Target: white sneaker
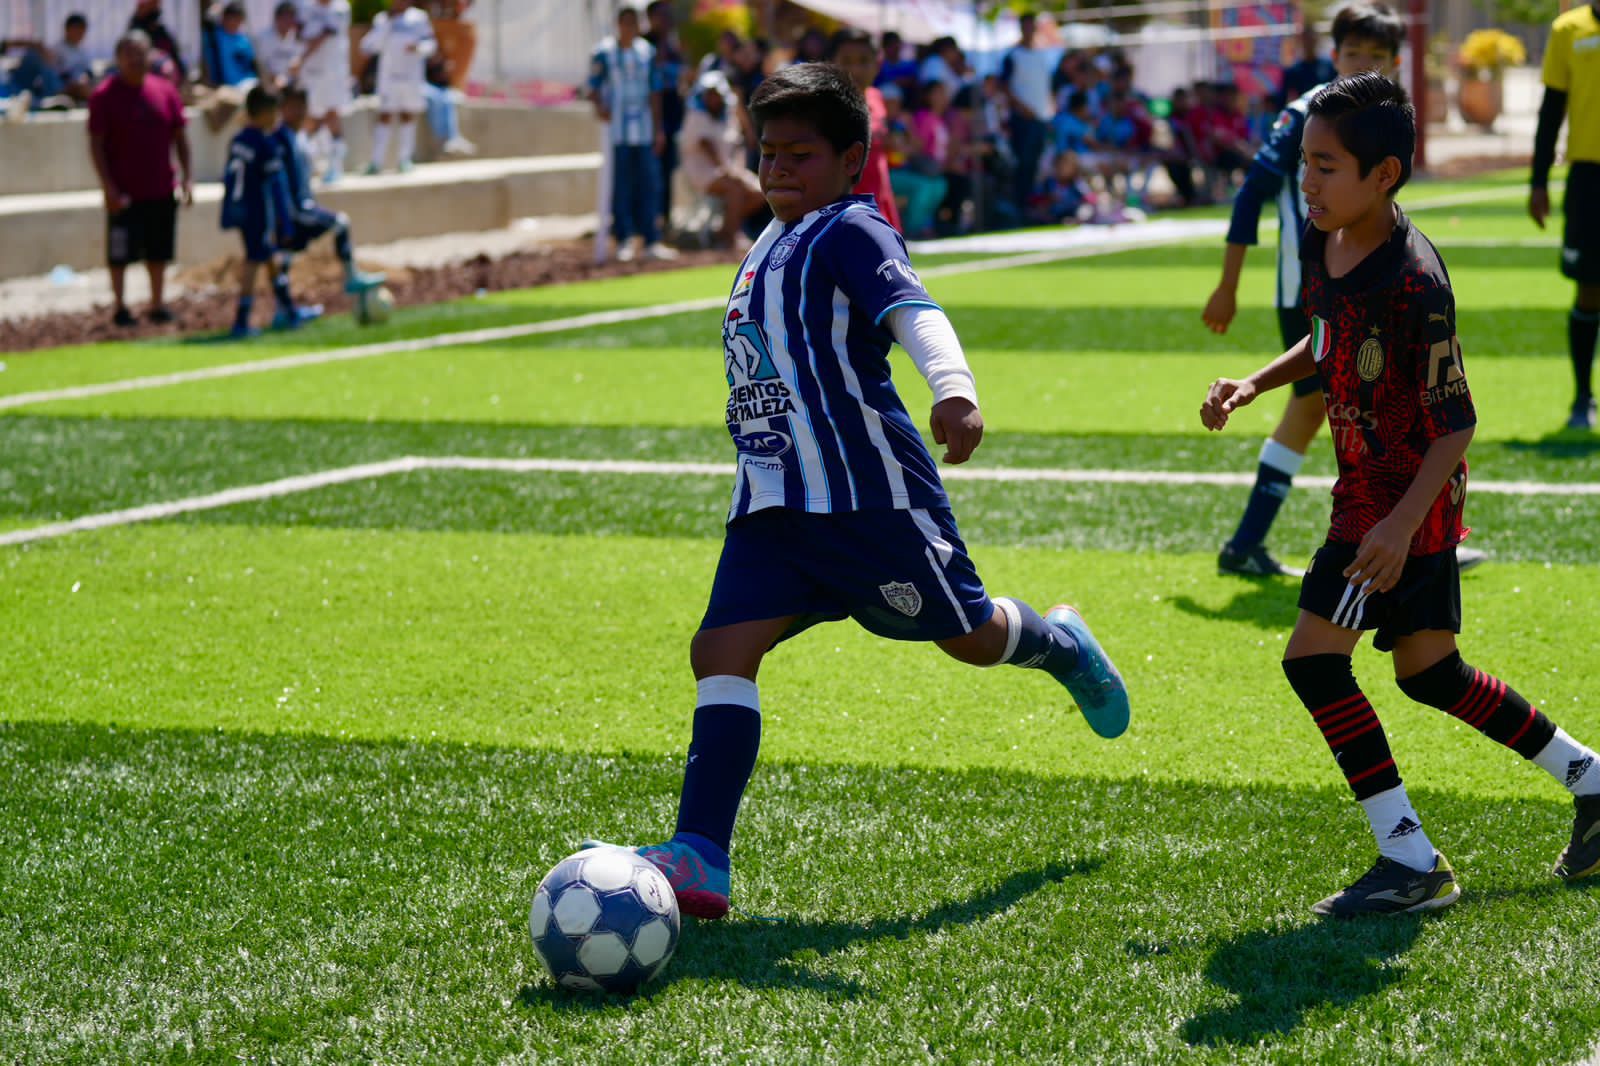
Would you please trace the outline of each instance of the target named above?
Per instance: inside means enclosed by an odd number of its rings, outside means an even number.
[[[625,242],[620,245],[616,252],[616,261],[623,263],[629,263],[635,260],[637,253],[636,246],[630,242]]]
[[[453,157],[470,156],[477,154],[477,145],[463,137],[458,136],[445,142],[440,150],[444,155]]]
[[[656,261],[671,261],[679,258],[679,252],[660,242],[656,242],[649,245],[645,250],[645,258]]]
[[[22,90],[10,99],[6,107],[6,117],[9,122],[18,123],[26,121],[32,105],[32,93],[28,90]]]

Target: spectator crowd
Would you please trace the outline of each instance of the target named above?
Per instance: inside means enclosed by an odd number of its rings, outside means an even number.
[[[1229,82],[1201,82],[1176,89],[1168,99],[1153,100],[1136,87],[1133,66],[1118,48],[1063,50],[1041,47],[1035,15],[1020,18],[1021,38],[991,73],[979,74],[953,37],[914,48],[892,31],[876,37],[850,28],[829,36],[811,28],[786,47],[725,31],[701,62],[691,65],[679,45],[670,2],[655,0],[642,13],[624,6],[613,33],[596,47],[587,89],[612,144],[612,235],[619,258],[672,255],[660,238],[672,218],[674,175],[680,169],[693,203],[681,203],[683,218],[722,216],[722,226],[701,235],[727,245],[742,245],[767,218],[755,176],[759,155],[745,103],[767,74],[788,63],[828,61],[839,64],[866,92],[875,139],[858,193],[876,196],[882,213],[911,238],[1051,222],[1107,222],[1129,219],[1155,207],[1215,202],[1231,196],[1281,103],[1248,98]],[[1305,61],[1289,71],[1298,80],[1321,77],[1327,61],[1317,54],[1317,35],[1307,31]]]

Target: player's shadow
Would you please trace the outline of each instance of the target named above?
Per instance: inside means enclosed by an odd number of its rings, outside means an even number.
[[[1551,432],[1538,439],[1516,439],[1505,441],[1500,445],[1509,451],[1535,455],[1550,459],[1586,459],[1600,452],[1600,435],[1580,431],[1563,429]]]
[[[1293,625],[1298,602],[1299,582],[1278,578],[1241,578],[1239,590],[1226,604],[1215,608],[1186,595],[1173,596],[1169,601],[1179,612],[1204,619],[1247,623],[1266,630],[1283,631]]]
[[[1298,1026],[1309,1011],[1325,1006],[1342,1007],[1379,992],[1404,978],[1405,968],[1399,961],[1416,941],[1426,916],[1408,914],[1353,920],[1321,920],[1289,929],[1256,931],[1222,944],[1212,953],[1205,970],[1208,979],[1237,997],[1235,1002],[1190,1018],[1183,1026],[1183,1038],[1192,1046],[1252,1046],[1267,1038],[1285,1036]]]
[[[716,923],[686,920],[675,955],[662,977],[642,990],[641,997],[651,996],[676,982],[690,980],[733,980],[752,988],[810,989],[837,998],[859,997],[865,990],[859,982],[818,972],[813,963],[860,943],[893,938],[900,940],[933,934],[950,927],[968,925],[1001,912],[1042,888],[1074,877],[1092,874],[1105,860],[1089,858],[1049,864],[1041,869],[1015,873],[991,889],[969,899],[949,901],[924,914],[854,922],[773,921],[733,915]],[[561,1009],[590,1009],[620,1002],[613,998],[574,994],[543,982],[522,987],[517,998],[522,1005],[546,1004]]]

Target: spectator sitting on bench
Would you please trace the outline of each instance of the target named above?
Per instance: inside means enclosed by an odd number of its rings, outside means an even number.
[[[744,166],[743,137],[733,107],[733,91],[726,77],[719,71],[712,70],[700,75],[686,110],[684,123],[678,135],[682,170],[699,196],[717,197],[723,204],[723,224],[718,241],[725,246],[744,243],[741,229],[745,221],[761,211],[765,204],[757,176]]]

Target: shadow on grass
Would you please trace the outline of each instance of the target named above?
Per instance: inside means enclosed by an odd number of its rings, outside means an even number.
[[[1236,1002],[1193,1017],[1183,1025],[1183,1038],[1192,1046],[1253,1045],[1265,1038],[1285,1036],[1300,1024],[1308,1012],[1323,1007],[1342,1007],[1377,993],[1404,978],[1403,956],[1411,948],[1427,918],[1411,914],[1356,921],[1323,920],[1287,929],[1255,931],[1223,944],[1212,953],[1205,971],[1208,980],[1237,996]]]
[[[1282,631],[1293,625],[1298,601],[1299,583],[1288,579],[1259,578],[1255,579],[1240,579],[1240,590],[1222,607],[1211,607],[1185,595],[1173,596],[1169,602],[1180,612],[1204,619],[1249,623],[1265,630]]]
[[[1576,430],[1560,429],[1536,439],[1516,439],[1500,442],[1500,446],[1510,451],[1522,454],[1533,454],[1546,459],[1588,459],[1600,453],[1600,435]]]
[[[857,982],[838,979],[816,971],[812,964],[827,956],[872,941],[931,935],[953,926],[964,926],[1002,912],[1036,891],[1071,877],[1091,875],[1103,865],[1103,859],[1094,858],[1049,864],[1041,869],[1017,872],[988,891],[968,899],[950,901],[926,913],[855,922],[795,922],[740,918],[711,922],[685,922],[685,933],[664,978],[646,987],[637,998],[647,999],[680,981],[730,978],[748,987],[814,991],[841,998],[855,998],[868,990]],[[577,996],[546,982],[521,987],[516,1000],[524,1006],[546,1005],[559,1009],[595,1010],[628,1002],[618,997]]]

